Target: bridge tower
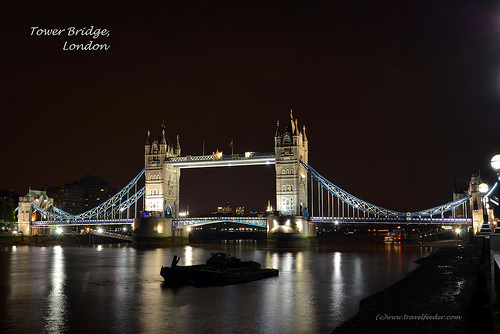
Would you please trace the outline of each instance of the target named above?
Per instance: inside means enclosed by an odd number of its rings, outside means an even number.
[[[160,246],[178,242],[182,244],[186,242],[187,238],[183,230],[173,230],[172,219],[179,217],[180,181],[180,168],[165,163],[166,159],[173,157],[178,157],[182,154],[178,135],[176,144],[171,143],[167,136],[164,122],[161,127],[161,134],[159,139],[152,140],[149,130],[147,137],[144,156],[145,160],[145,180],[144,213],[139,217],[134,219],[133,244],[134,247],[151,246]]]
[[[144,211],[149,212],[151,217],[164,217],[168,218],[177,217],[179,212],[180,184],[180,169],[164,163],[166,158],[177,157],[181,155],[181,150],[179,140],[179,136],[177,136],[177,142],[175,146],[170,142],[166,134],[165,124],[163,123],[161,127],[161,137],[157,140],[151,141],[149,130],[145,148],[145,196]]]
[[[300,131],[298,125],[298,120],[294,118],[291,110],[290,115],[290,123],[285,129],[284,133],[281,134],[278,127],[275,136],[275,152],[276,158],[275,162],[276,176],[276,202],[277,210],[281,216],[307,216],[307,205],[308,201],[307,192],[307,172],[300,162],[308,163],[308,141],[306,136],[305,127]]]
[[[479,174],[480,173],[474,173],[471,178],[468,191],[471,196],[470,201],[470,206],[472,214],[473,233],[476,234],[481,230],[484,219],[484,210],[487,210],[487,214],[489,221],[494,221],[493,210],[484,207],[482,200],[482,195],[478,189],[479,184],[483,182]]]
[[[23,233],[25,235],[29,235],[33,234],[30,228],[33,216],[33,211],[32,204],[48,211],[53,204],[53,199],[48,197],[45,191],[33,190],[30,188],[28,193],[23,197],[19,197],[18,223],[18,231]]]
[[[300,130],[297,119],[294,119],[292,111],[290,111],[290,120],[283,133],[280,133],[279,126],[279,122],[275,136],[275,145],[276,195],[276,209],[275,216],[268,217],[268,241],[277,241],[279,245],[287,246],[300,239],[315,236],[315,224],[308,221],[308,198],[307,189],[308,181],[307,172],[300,162],[308,164],[308,140],[306,135],[305,126]]]

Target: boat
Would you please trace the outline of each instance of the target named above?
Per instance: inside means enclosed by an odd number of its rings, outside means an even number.
[[[411,234],[398,229],[399,230],[394,230],[390,232],[385,236],[384,241],[386,243],[387,243],[414,242],[418,241],[420,237],[420,233],[415,233]]]
[[[164,279],[165,285],[192,285],[201,286],[220,285],[239,284],[279,275],[279,270],[275,269],[262,269],[260,263],[252,261],[242,261],[234,256],[220,252],[212,253],[210,258],[206,260],[205,264],[186,266],[179,266],[178,263],[180,259],[177,255],[174,255],[171,266],[167,267],[162,266],[160,274]]]
[[[394,242],[394,238],[395,234],[391,232],[392,233],[388,233],[384,238],[384,242],[386,243],[390,243]]]

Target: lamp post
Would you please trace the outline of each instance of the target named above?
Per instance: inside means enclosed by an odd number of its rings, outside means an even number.
[[[489,186],[485,183],[481,183],[478,187],[478,191],[481,193],[482,197],[482,205],[483,219],[483,223],[481,228],[481,232],[485,232],[489,233],[490,232],[490,228],[488,220],[487,203],[486,204],[487,200],[486,194],[487,194],[489,190]]]
[[[494,233],[491,234],[490,240],[486,240],[486,243],[490,251],[490,263],[492,264],[491,277],[491,282],[495,282],[499,279],[495,278],[497,269],[496,271],[497,266],[493,264],[492,258],[494,253],[500,251],[500,227],[496,226]],[[491,160],[491,166],[497,174],[497,181],[495,185],[497,187],[497,201],[500,200],[500,191],[498,188],[500,188],[500,154],[494,155]],[[496,284],[491,284],[491,296],[497,296],[496,289]],[[493,301],[496,302],[498,297],[495,297]],[[499,207],[499,213],[500,211],[500,203],[497,202]],[[500,212],[498,217],[497,215],[497,222],[500,215]]]
[[[496,183],[497,191],[497,201],[499,201],[500,199],[500,189],[499,185],[500,179],[500,154],[496,154],[498,155],[493,156],[491,160],[491,166],[495,171],[497,174],[497,185]],[[500,202],[499,204],[499,213],[497,216],[497,220],[499,216],[500,218]],[[500,230],[498,231],[497,232],[497,228],[495,228],[496,231],[494,232],[500,233]]]

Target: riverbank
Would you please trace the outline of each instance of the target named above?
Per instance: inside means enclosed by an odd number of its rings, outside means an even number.
[[[383,291],[374,294],[360,301],[360,310],[356,315],[335,329],[332,333],[472,333],[480,333],[489,332],[489,326],[488,312],[485,307],[486,301],[484,294],[485,283],[479,278],[478,258],[477,249],[474,244],[459,243],[455,241],[432,242],[425,246],[431,246],[437,249],[427,257],[418,260],[419,267],[404,278]]]

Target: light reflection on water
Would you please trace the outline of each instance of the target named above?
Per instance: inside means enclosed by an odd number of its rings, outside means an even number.
[[[62,333],[66,331],[66,324],[67,320],[66,311],[67,306],[66,303],[66,295],[64,287],[66,279],[63,250],[61,246],[54,246],[54,251],[53,251],[49,282],[50,290],[47,300],[47,314],[45,318],[45,324],[44,333]]]
[[[367,247],[326,248],[280,251],[257,247],[252,241],[214,245],[191,246],[146,250],[139,250],[127,247],[28,247],[6,248],[0,252],[0,273],[6,280],[0,280],[0,293],[7,297],[0,305],[0,313],[7,315],[0,318],[0,327],[7,333],[30,332],[63,333],[103,332],[166,333],[328,333],[357,312],[360,300],[368,295],[385,288],[405,276],[407,272],[415,268],[414,260],[429,253],[429,249],[411,248],[383,244]],[[202,263],[215,251],[232,252],[241,259],[258,261],[264,267],[280,269],[280,276],[241,285],[202,288],[188,287],[173,288],[164,286],[159,271],[162,265],[170,266],[174,254],[181,257],[180,266]]]

